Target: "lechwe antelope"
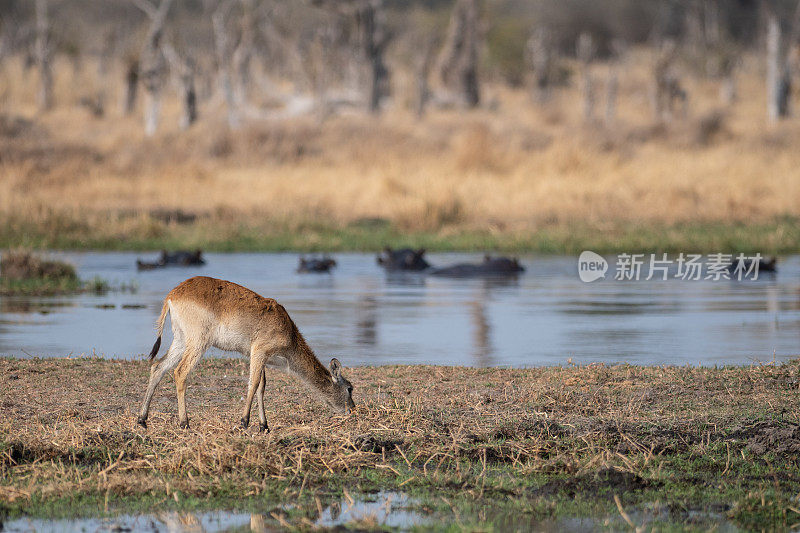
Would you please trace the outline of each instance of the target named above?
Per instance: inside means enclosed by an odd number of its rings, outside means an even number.
[[[246,428],[249,424],[253,395],[257,396],[261,431],[268,431],[263,398],[266,382],[265,367],[269,366],[298,377],[336,410],[347,414],[354,406],[351,383],[341,375],[341,365],[337,359],[331,359],[329,370],[321,364],[284,308],[273,299],[265,298],[250,290],[232,282],[206,277],[193,277],[181,283],[167,294],[157,324],[158,337],[150,354],[150,360],[154,359],[160,347],[167,312],[171,316],[173,340],[167,354],[151,366],[149,383],[137,422],[145,427],[151,400],[156,388],[166,372],[175,368],[174,376],[177,392],[180,427],[189,427],[185,401],[186,380],[189,373],[210,346],[247,355],[250,359],[249,387],[241,420],[242,427]]]

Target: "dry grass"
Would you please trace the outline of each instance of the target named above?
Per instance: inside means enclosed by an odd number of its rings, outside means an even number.
[[[347,370],[355,387],[356,411],[348,416],[334,416],[290,379],[277,374],[267,402],[271,434],[235,429],[246,383],[247,363],[239,360],[205,360],[190,379],[188,400],[191,430],[178,430],[173,385],[165,382],[155,397],[148,430],[135,425],[136,410],[147,381],[147,363],[87,359],[67,360],[0,360],[0,504],[25,508],[26,502],[96,494],[113,499],[144,495],[162,502],[228,497],[298,498],[347,488],[351,491],[387,489],[453,491],[461,498],[522,498],[543,514],[558,512],[553,497],[564,491],[595,490],[606,481],[630,503],[639,490],[671,488],[664,501],[680,500],[693,490],[694,506],[723,501],[733,517],[756,499],[768,506],[787,505],[772,490],[795,494],[800,450],[798,364],[717,369],[661,367],[600,366],[509,370],[442,367],[361,367]],[[780,463],[780,476],[754,475],[754,468],[774,472]],[[589,492],[586,496],[614,506],[611,500]],[[706,477],[731,486],[704,485]],[[703,482],[692,474],[704,471]]]
[[[534,230],[578,221],[602,231],[617,223],[764,222],[779,216],[800,216],[800,152],[792,148],[800,137],[800,123],[793,119],[770,129],[765,123],[763,78],[757,58],[748,58],[739,77],[739,101],[729,109],[719,107],[717,81],[688,76],[686,82],[690,95],[689,117],[666,125],[654,125],[648,104],[650,56],[648,51],[635,51],[620,82],[619,116],[613,128],[582,123],[576,88],[566,88],[545,108],[533,105],[525,92],[489,85],[486,93],[497,102],[497,109],[471,112],[435,111],[420,123],[407,110],[391,109],[378,118],[351,115],[318,122],[314,119],[255,123],[231,133],[224,126],[220,101],[202,102],[202,121],[186,133],[177,132],[176,103],[168,96],[161,131],[155,139],[144,139],[139,117],[121,117],[115,106],[119,90],[110,91],[107,117],[98,119],[74,103],[99,84],[89,63],[79,72],[77,85],[66,62],[57,69],[57,109],[44,116],[34,115],[35,76],[12,58],[0,67],[0,94],[5,94],[4,123],[0,129],[0,214],[49,225],[54,216],[84,221],[88,228],[112,225],[120,238],[152,222],[146,214],[161,209],[180,209],[211,218],[214,225],[231,229],[254,220],[293,221],[323,220],[339,226],[372,216],[388,220],[404,231],[479,228],[501,232]],[[596,65],[597,80],[605,80],[605,65]]]

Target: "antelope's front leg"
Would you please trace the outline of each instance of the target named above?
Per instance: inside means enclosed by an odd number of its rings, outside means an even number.
[[[264,370],[264,362],[263,351],[252,348],[250,356],[250,367],[248,391],[241,420],[241,428],[246,429],[249,425],[250,416],[253,397],[260,384],[262,375]]]
[[[266,386],[266,379],[265,370],[262,368],[260,382],[256,393],[256,397],[258,402],[260,424],[259,429],[260,432],[269,432],[269,428],[267,424],[264,401],[264,394]]]

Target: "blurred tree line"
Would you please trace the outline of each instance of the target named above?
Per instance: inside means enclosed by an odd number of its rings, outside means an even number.
[[[390,95],[392,73],[402,70],[414,78],[416,112],[423,114],[427,106],[478,106],[482,101],[480,82],[489,78],[517,86],[531,82],[538,99],[545,100],[554,86],[580,79],[589,116],[596,91],[588,67],[594,60],[621,62],[626,49],[642,44],[655,50],[653,106],[659,116],[669,114],[674,102],[687,98],[673,67],[677,55],[704,73],[724,80],[733,99],[734,71],[744,51],[764,52],[769,97],[768,114],[773,120],[787,115],[797,60],[800,11],[798,0],[373,0],[102,0],[0,0],[0,61],[14,55],[23,56],[27,67],[38,69],[42,86],[39,99],[42,110],[52,106],[52,59],[65,57],[77,65],[90,57],[98,63],[98,76],[111,76],[112,65],[123,65],[126,113],[136,108],[137,94],[144,94],[147,133],[156,130],[161,96],[170,79],[177,80],[183,104],[182,127],[188,127],[199,115],[197,103],[215,94],[225,102],[231,127],[247,116],[268,116],[278,106],[292,113],[309,112],[328,113],[347,106],[360,106],[377,113]],[[100,115],[108,105],[101,90],[88,104]],[[293,93],[281,93],[275,80],[288,80],[295,85]],[[258,102],[258,95],[267,92],[276,103]],[[564,58],[578,62],[577,70],[559,63]],[[606,84],[616,94],[616,70]]]

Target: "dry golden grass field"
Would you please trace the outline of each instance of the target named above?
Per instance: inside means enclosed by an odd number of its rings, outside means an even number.
[[[178,429],[173,382],[167,378],[155,396],[148,429],[137,426],[134,419],[148,379],[148,362],[80,359],[0,360],[0,518],[21,513],[65,516],[151,507],[185,509],[222,508],[253,509],[300,528],[317,517],[321,504],[342,495],[397,489],[414,496],[422,513],[433,514],[440,528],[471,529],[527,530],[546,519],[582,516],[620,516],[620,508],[638,520],[652,511],[671,527],[705,529],[724,520],[746,529],[785,529],[800,520],[795,497],[799,490],[798,364],[722,368],[605,366],[601,365],[523,369],[485,369],[425,366],[366,367],[346,369],[357,405],[349,416],[334,415],[294,380],[276,372],[266,400],[270,434],[237,428],[247,376],[246,360],[204,359],[190,378],[187,399],[191,428]],[[293,511],[280,505],[294,501]]]
[[[800,118],[767,126],[762,58],[748,55],[737,75],[738,98],[730,107],[720,104],[719,81],[687,73],[683,81],[689,96],[687,115],[662,124],[655,121],[649,104],[652,52],[632,51],[621,72],[617,119],[611,125],[602,122],[608,65],[594,65],[598,120],[588,124],[582,119],[578,84],[558,90],[548,104],[536,105],[526,90],[486,83],[484,107],[476,111],[432,110],[420,120],[405,105],[411,94],[400,78],[392,106],[376,118],[357,111],[323,119],[315,115],[290,119],[250,121],[234,132],[227,129],[222,101],[215,97],[200,102],[200,121],[187,131],[178,131],[176,91],[167,91],[159,132],[152,138],[144,137],[141,116],[121,116],[119,83],[109,85],[105,117],[94,117],[78,100],[99,90],[95,66],[88,59],[77,72],[65,58],[56,64],[56,107],[45,115],[35,112],[36,72],[23,70],[21,60],[6,60],[0,69],[0,215],[7,224],[1,240],[6,244],[76,247],[139,246],[182,243],[239,248],[255,247],[261,235],[283,228],[300,235],[304,228],[360,228],[383,223],[399,234],[428,233],[442,238],[467,232],[496,236],[552,232],[563,249],[569,227],[609,235],[623,227],[628,234],[643,226],[655,234],[682,225],[777,225],[751,238],[745,246],[784,250],[797,248],[797,235],[786,235],[800,213]],[[329,235],[299,241],[300,246],[340,248],[348,244]],[[182,226],[164,214],[177,210],[198,218]]]

